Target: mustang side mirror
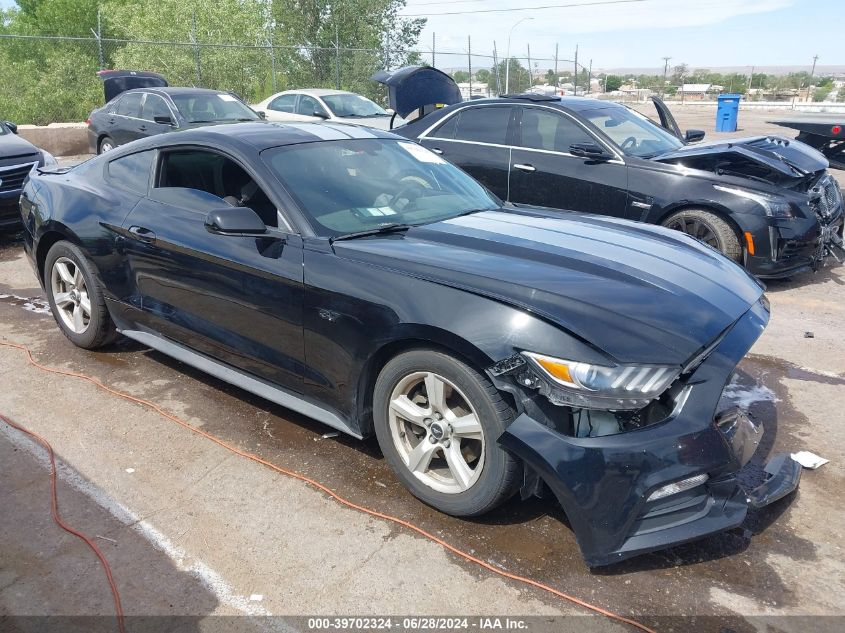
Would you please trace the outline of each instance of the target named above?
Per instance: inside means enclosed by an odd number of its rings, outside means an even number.
[[[173,126],[176,125],[171,116],[154,116],[154,123],[161,124]]]
[[[324,111],[320,109],[315,109],[313,113],[312,112],[312,116],[320,118],[326,120],[324,119],[329,119],[329,115]]]
[[[206,217],[205,222],[206,229],[210,232],[226,235],[258,235],[266,233],[266,226],[254,210],[247,207],[229,207],[212,210]]]
[[[266,112],[262,110],[256,112],[258,115],[262,120],[266,120]]]
[[[596,143],[575,143],[570,145],[569,151],[574,156],[596,160],[608,160],[613,157]]]
[[[685,136],[685,141],[688,143],[693,143],[701,141],[705,136],[705,132],[702,130],[691,129],[686,131]]]
[[[18,132],[18,128],[16,124],[10,121],[4,121],[5,124],[9,129],[12,133],[17,134]]]

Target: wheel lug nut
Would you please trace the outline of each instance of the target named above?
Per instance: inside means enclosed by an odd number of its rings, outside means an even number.
[[[442,415],[438,412],[437,411],[434,415],[437,420],[441,420],[442,419]]]
[[[437,443],[437,439],[432,435],[428,437],[431,443]]]
[[[424,420],[423,421],[425,426],[430,426],[432,423],[432,419],[430,418],[424,418]]]
[[[443,441],[443,445],[445,448],[449,448],[451,443],[449,439]]]

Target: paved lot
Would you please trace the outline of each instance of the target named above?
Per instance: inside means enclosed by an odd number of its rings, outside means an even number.
[[[549,501],[514,502],[482,520],[458,520],[441,515],[415,501],[392,476],[374,442],[323,436],[329,429],[230,387],[127,340],[96,354],[76,349],[58,332],[16,238],[0,238],[0,340],[27,344],[44,364],[89,374],[114,387],[155,402],[200,427],[271,462],[313,477],[354,501],[408,519],[496,566],[532,577],[597,604],[667,630],[801,631],[842,629],[842,619],[807,620],[782,616],[845,616],[845,502],[841,493],[845,479],[845,347],[841,325],[845,316],[845,267],[769,284],[773,319],[745,362],[728,398],[744,405],[767,428],[762,452],[807,449],[832,460],[818,471],[806,471],[798,494],[748,518],[744,529],[591,572],[584,566],[561,512]],[[542,592],[497,577],[398,527],[339,506],[321,493],[239,457],[145,409],[73,379],[42,373],[28,365],[20,352],[0,346],[0,411],[50,439],[61,462],[60,503],[68,522],[96,536],[114,570],[127,615],[252,615],[254,619],[225,620],[227,629],[285,629],[281,622],[256,616],[334,614],[509,614],[514,616],[584,614],[582,610]],[[111,599],[97,561],[81,543],[59,530],[49,519],[49,486],[41,451],[0,422],[0,630],[3,615],[112,614]],[[571,630],[627,630],[604,619],[566,620]],[[218,630],[208,618],[182,621],[157,630]],[[705,127],[692,108],[677,113],[681,127]],[[719,616],[711,620],[676,622],[662,616]],[[44,622],[13,620],[21,630],[38,630]],[[760,121],[740,117],[747,133]],[[64,630],[91,630],[90,623],[80,622]]]

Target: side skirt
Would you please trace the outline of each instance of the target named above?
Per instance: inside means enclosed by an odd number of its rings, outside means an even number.
[[[362,435],[352,428],[338,415],[277,386],[243,372],[151,332],[127,329],[118,329],[121,334],[215,377],[270,401],[312,418],[358,439],[362,439]]]

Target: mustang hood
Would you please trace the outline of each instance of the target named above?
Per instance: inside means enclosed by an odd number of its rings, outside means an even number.
[[[334,243],[340,256],[397,269],[411,275],[460,288],[527,309],[582,338],[620,362],[684,364],[746,312],[760,297],[763,289],[744,270],[710,248],[676,231],[610,218],[574,214],[564,220],[542,211],[515,212],[488,211],[411,229],[403,235],[388,235]]]
[[[827,169],[829,163],[823,154],[802,142],[774,136],[767,136],[688,145],[673,151],[659,156],[654,159],[661,162],[681,164],[690,168],[702,169],[730,175],[762,178],[776,184],[793,179],[801,179]]]

